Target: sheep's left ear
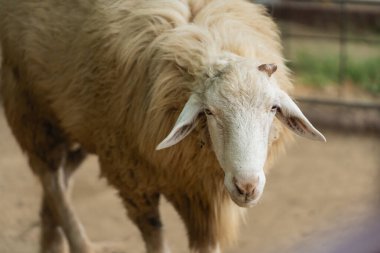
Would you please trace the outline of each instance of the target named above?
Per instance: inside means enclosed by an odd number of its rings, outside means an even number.
[[[176,144],[186,137],[194,128],[198,114],[202,111],[202,106],[198,99],[195,95],[191,95],[184,107],[177,120],[173,128],[169,134],[156,148],[156,150],[167,148]]]
[[[276,114],[277,118],[290,129],[294,132],[299,135],[313,140],[326,141],[325,137],[315,128],[303,114],[299,108],[291,98],[284,92],[280,90],[280,101],[279,108]]]

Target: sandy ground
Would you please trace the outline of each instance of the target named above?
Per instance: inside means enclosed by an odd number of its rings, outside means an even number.
[[[284,252],[298,244],[313,240],[317,236],[335,231],[342,240],[350,227],[359,228],[362,220],[371,214],[374,202],[378,200],[378,184],[380,164],[380,139],[373,136],[353,135],[326,131],[327,144],[298,139],[288,150],[287,154],[280,158],[270,173],[264,195],[260,204],[249,210],[246,224],[241,230],[241,236],[238,244],[227,252],[238,252],[242,253],[255,252]],[[0,253],[38,253],[38,235],[39,231],[38,210],[41,190],[37,180],[31,173],[21,152],[10,133],[0,107]],[[126,252],[138,253],[143,252],[143,245],[137,230],[125,216],[125,212],[113,189],[107,186],[105,180],[97,178],[99,173],[95,157],[90,157],[76,175],[73,196],[75,206],[92,240],[98,244],[106,244],[116,248],[124,248]],[[163,200],[161,207],[166,231],[172,252],[188,252],[185,232],[181,221],[170,205]]]

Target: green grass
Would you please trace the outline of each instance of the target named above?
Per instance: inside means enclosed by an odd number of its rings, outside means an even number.
[[[338,55],[323,53],[320,55],[312,54],[305,51],[300,51],[295,54],[295,59],[291,61],[290,66],[295,72],[300,79],[301,82],[305,84],[321,87],[328,85],[339,85],[339,59]],[[375,93],[380,93],[380,56],[371,56],[364,59],[352,58],[348,58],[344,67],[344,81],[348,81],[369,91]]]

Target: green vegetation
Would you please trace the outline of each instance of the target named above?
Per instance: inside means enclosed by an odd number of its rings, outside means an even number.
[[[332,54],[324,54],[318,55],[314,53],[313,54],[305,51],[300,51],[295,54],[294,60],[290,62],[291,68],[293,68],[302,83],[309,85],[320,86],[318,87],[329,85],[339,85],[339,56]],[[347,81],[359,86],[371,92],[380,93],[380,56],[371,56],[363,58],[350,58],[345,61],[343,76],[345,82]]]

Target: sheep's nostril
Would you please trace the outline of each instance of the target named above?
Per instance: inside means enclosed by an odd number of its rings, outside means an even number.
[[[254,184],[248,183],[240,184],[234,177],[234,179],[233,181],[236,188],[236,189],[240,195],[243,195],[247,197],[251,197],[255,192],[255,188]]]
[[[240,188],[239,185],[238,186],[235,182],[235,186],[237,190],[239,193],[239,194],[244,195],[245,195],[245,193],[244,189]]]

